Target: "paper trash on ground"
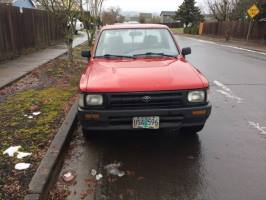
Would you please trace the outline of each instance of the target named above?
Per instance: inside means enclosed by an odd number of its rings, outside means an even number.
[[[18,151],[17,158],[20,159],[21,159],[28,156],[32,155],[32,153],[24,152],[22,152]]]
[[[108,174],[110,174],[116,176],[121,177],[125,175],[125,172],[120,170],[119,171],[119,167],[121,167],[121,163],[113,163],[109,164],[104,167]]]
[[[39,111],[37,112],[36,112],[31,113],[35,116],[39,115],[40,114],[42,113]]]
[[[96,175],[96,180],[101,180],[99,179],[103,178],[103,175],[99,173],[99,174]]]
[[[98,175],[97,174],[97,171],[94,169],[91,170],[91,175],[94,176]]]
[[[68,172],[63,175],[63,180],[66,182],[70,182],[74,180],[75,178],[75,176],[70,172]]]
[[[18,163],[15,165],[15,169],[20,170],[24,170],[29,168],[31,164],[29,163]]]
[[[12,146],[7,149],[3,152],[3,154],[7,154],[10,156],[8,157],[13,157],[16,152],[19,152],[17,151],[21,148],[20,144],[19,146]]]

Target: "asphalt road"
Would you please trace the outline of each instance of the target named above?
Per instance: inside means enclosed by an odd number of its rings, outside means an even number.
[[[188,56],[188,60],[206,75],[211,84],[210,98],[213,104],[212,113],[204,129],[198,135],[192,136],[181,135],[176,131],[162,132],[158,131],[153,133],[144,131],[135,133],[126,132],[118,134],[114,132],[101,136],[94,140],[84,140],[80,128],[76,131],[76,135],[71,145],[71,149],[66,159],[61,173],[72,170],[77,174],[76,184],[68,187],[71,193],[67,198],[72,200],[79,199],[106,199],[117,200],[121,199],[148,200],[191,200],[195,199],[210,200],[266,200],[266,194],[266,58],[265,54],[241,50],[212,43],[178,36],[177,39],[182,47],[191,46],[192,54]],[[104,167],[109,163],[123,163],[119,169],[125,172],[124,176],[112,179],[107,175]],[[100,181],[94,181],[95,178],[91,175],[91,169],[95,169],[104,176]]]

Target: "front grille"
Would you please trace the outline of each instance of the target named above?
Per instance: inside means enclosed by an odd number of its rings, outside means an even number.
[[[146,109],[155,108],[174,108],[182,106],[185,102],[184,103],[185,92],[181,91],[171,91],[167,92],[155,92],[127,93],[119,93],[109,94],[108,97],[108,108],[113,109],[143,109],[148,108]]]

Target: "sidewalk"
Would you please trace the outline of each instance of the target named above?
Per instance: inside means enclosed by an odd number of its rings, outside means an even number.
[[[186,37],[194,38],[196,39],[209,41],[214,42],[225,45],[232,46],[245,49],[261,52],[266,53],[266,44],[258,43],[257,43],[253,41],[245,42],[247,41],[243,40],[232,39],[226,42],[224,38],[208,36],[199,35],[181,34],[176,34]]]
[[[63,54],[67,52],[67,49],[65,45],[61,44],[55,46],[49,47],[43,50],[30,54],[21,56],[18,58],[2,64],[0,64],[0,89],[12,82],[16,80],[25,75],[34,69],[47,62],[50,60],[54,59]],[[83,43],[87,40],[87,35],[83,32],[79,32],[79,36],[74,39],[73,43],[73,47],[77,46]]]

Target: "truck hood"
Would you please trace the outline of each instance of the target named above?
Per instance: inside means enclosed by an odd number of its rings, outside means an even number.
[[[95,59],[91,61],[85,72],[82,76],[80,84],[80,90],[83,92],[116,92],[160,91],[171,90],[196,89],[206,87],[201,77],[202,75],[192,66],[184,60],[172,58],[154,58],[150,59],[144,58],[139,58],[137,59]]]

